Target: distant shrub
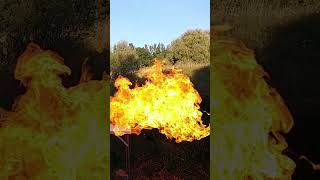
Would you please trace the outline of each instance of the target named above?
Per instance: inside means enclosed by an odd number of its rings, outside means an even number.
[[[125,41],[121,41],[114,45],[113,50],[111,53],[110,66],[111,72],[111,76],[114,77],[120,75],[125,75],[131,73],[136,70],[141,66],[142,62],[138,59],[138,55],[136,50],[132,44],[127,44],[129,43]]]
[[[176,40],[172,41],[170,46],[166,46],[161,43],[150,45],[145,45],[145,47],[136,47],[131,43],[126,42],[128,41],[120,41],[114,45],[111,54],[110,68],[111,72],[111,78],[113,79],[119,75],[128,76],[132,75],[137,70],[144,66],[149,66],[153,64],[154,58],[161,59],[167,59],[170,64],[189,64],[210,63],[210,51],[209,53],[210,45],[210,38],[209,31],[197,29],[195,30],[188,30],[178,38]]]
[[[209,31],[202,30],[198,29],[194,30],[189,30],[186,32],[180,37],[172,42],[170,47],[169,49],[168,56],[171,62],[174,64],[177,62],[189,62],[200,63],[209,62],[210,60],[210,51],[209,53],[210,45],[210,36]]]

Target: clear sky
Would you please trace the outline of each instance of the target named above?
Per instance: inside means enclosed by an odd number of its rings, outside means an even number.
[[[188,29],[194,29],[198,28],[208,30],[210,29],[210,0],[110,0],[110,31],[111,47],[117,42],[121,40],[125,40],[132,43],[136,46],[141,47],[145,44],[162,43],[166,45],[181,35]]]

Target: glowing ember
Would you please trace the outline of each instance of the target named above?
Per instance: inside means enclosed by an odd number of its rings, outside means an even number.
[[[63,60],[59,55],[51,51],[45,51],[35,44],[30,44],[24,53],[19,57],[15,71],[15,78],[21,81],[27,90],[21,97],[17,98],[11,111],[0,110],[0,152],[1,156],[0,161],[0,179],[105,179],[108,171],[109,165],[107,126],[107,118],[109,90],[109,82],[105,80],[99,81],[88,81],[90,74],[87,67],[86,69],[84,65],[82,81],[79,85],[67,89],[63,86],[59,75],[71,73],[70,69],[64,65]]]
[[[291,115],[282,99],[277,92],[266,83],[264,79],[267,75],[260,66],[256,63],[253,52],[245,47],[242,43],[234,40],[221,37],[214,35],[213,39],[211,55],[213,59],[211,63],[212,93],[211,105],[213,117],[214,130],[211,143],[211,174],[214,179],[225,180],[236,179],[240,180],[253,179],[290,179],[295,167],[295,163],[281,152],[288,146],[282,134],[286,133],[293,127],[293,120]]]
[[[174,138],[176,142],[198,140],[209,135],[210,129],[201,123],[202,113],[199,105],[202,100],[199,94],[194,88],[190,79],[179,71],[173,68],[167,73],[163,73],[163,64],[157,59],[151,70],[147,75],[147,82],[142,86],[136,86],[131,90],[129,86],[133,84],[125,77],[118,77],[115,82],[115,86],[118,90],[110,100],[110,121],[114,126],[113,130],[117,136],[123,135],[122,130],[127,129],[133,130],[135,134],[140,134],[142,129],[148,129],[157,128],[162,133],[166,135],[169,139]]]

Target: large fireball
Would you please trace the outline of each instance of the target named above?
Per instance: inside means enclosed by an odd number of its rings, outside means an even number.
[[[199,140],[209,135],[210,129],[203,124],[201,119],[202,113],[200,110],[200,104],[202,100],[199,94],[194,88],[192,83],[189,78],[178,70],[173,68],[164,74],[163,69],[163,63],[157,59],[147,75],[147,80],[145,84],[141,86],[136,85],[134,88],[130,88],[131,83],[127,78],[120,76],[116,79],[115,84],[117,91],[110,99],[110,121],[114,128],[113,130],[117,136],[123,135],[122,130],[131,130],[136,134],[140,134],[142,129],[149,129],[156,128],[169,139],[174,138],[176,142]]]
[[[25,51],[18,59],[15,71],[15,78],[21,81],[26,88],[26,92],[16,99],[15,103],[10,111],[0,109],[0,179],[6,180],[11,179],[54,180],[58,179],[83,180],[91,179],[102,180],[109,179],[107,174],[109,171],[109,156],[108,151],[109,147],[108,128],[107,120],[109,89],[109,83],[107,79],[99,81],[90,80],[88,69],[84,66],[81,80],[78,85],[70,88],[65,88],[59,75],[66,74],[70,74],[71,70],[64,64],[64,60],[57,53],[47,50],[42,49],[37,45],[32,43],[28,45]]]
[[[255,60],[253,51],[245,47],[244,43],[228,38],[214,35],[211,54],[212,58],[211,65],[211,95],[212,93],[211,106],[213,119],[212,123],[215,127],[211,141],[211,174],[213,179],[225,180],[274,179],[290,179],[295,167],[295,163],[281,152],[288,146],[283,135],[289,132],[293,125],[293,119],[283,100],[274,88],[269,86],[265,80],[268,76]]]

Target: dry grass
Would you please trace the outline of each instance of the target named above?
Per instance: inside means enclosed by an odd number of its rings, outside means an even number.
[[[177,69],[181,69],[183,73],[190,77],[191,77],[199,70],[208,66],[210,66],[210,63],[197,63],[197,64],[193,62],[188,62],[184,63],[178,63],[175,65],[173,66]],[[144,77],[152,70],[151,67],[142,67],[144,68],[140,68],[136,73],[136,74],[139,78],[143,78]],[[168,64],[164,66],[164,71],[170,70],[172,66],[171,64]]]
[[[187,62],[189,63],[181,63],[176,65],[175,67],[179,69],[182,69],[183,72],[190,77],[194,76],[195,72],[196,72],[208,66],[210,66],[210,65],[209,61],[208,63],[200,63],[196,64],[192,62]]]

